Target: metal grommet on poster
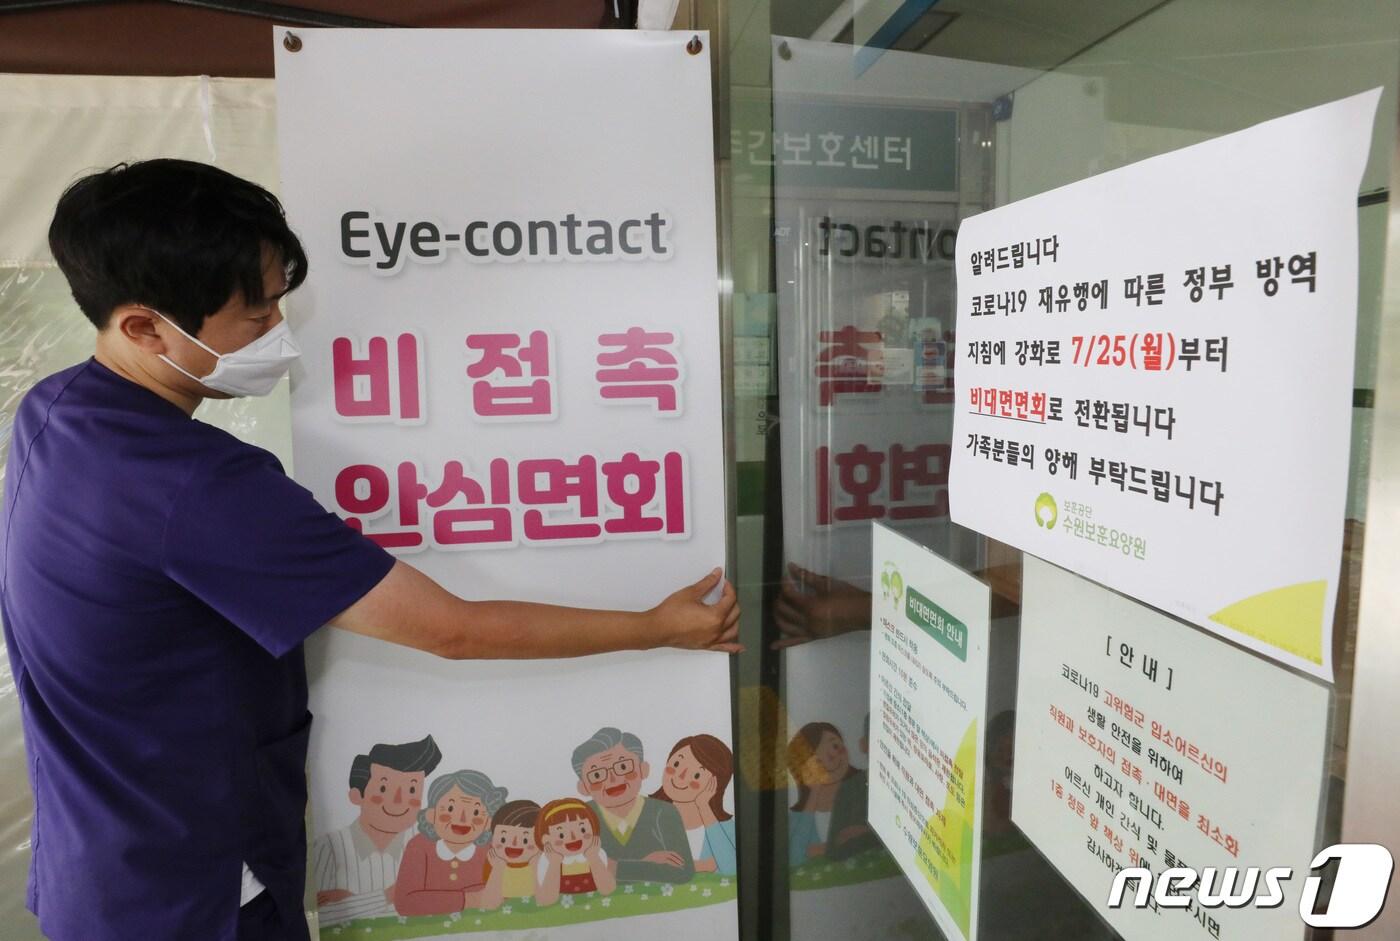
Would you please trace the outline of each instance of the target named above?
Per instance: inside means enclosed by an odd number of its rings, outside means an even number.
[[[699,54],[704,48],[703,43],[697,34],[688,42],[685,48],[688,53],[693,56]]]
[[[284,47],[290,52],[295,53],[300,51],[303,47],[303,42],[300,37],[291,32],[287,32],[284,36],[283,43]]]
[[[777,49],[779,57],[784,61],[791,61],[793,54],[790,45],[785,39],[779,43]]]

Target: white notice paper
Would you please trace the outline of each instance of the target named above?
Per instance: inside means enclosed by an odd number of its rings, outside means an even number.
[[[869,819],[947,937],[967,941],[976,935],[982,832],[982,782],[978,780],[984,750],[989,644],[990,592],[986,585],[904,536],[877,523],[873,525],[873,613],[871,663]]]
[[[1126,941],[1283,941],[1303,938],[1305,926],[1298,915],[1299,898],[1313,853],[1321,800],[1328,713],[1328,689],[1029,555],[1025,558],[1011,819]],[[1236,892],[1242,894],[1248,868],[1294,867],[1295,878],[1283,883],[1285,900],[1280,907],[1202,907],[1192,887],[1190,908],[1133,908],[1134,879],[1120,908],[1106,906],[1117,871],[1142,866],[1158,875],[1171,868],[1239,870]],[[1261,880],[1256,896],[1270,894]]]
[[[1380,91],[1376,89],[1107,173],[967,219],[958,237],[957,394],[949,502],[953,521],[1057,563],[1321,677],[1332,678],[1331,639],[1347,482],[1357,295],[1357,195]]]

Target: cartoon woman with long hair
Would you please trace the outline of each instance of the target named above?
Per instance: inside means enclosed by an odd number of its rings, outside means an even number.
[[[789,769],[797,785],[797,799],[790,809],[789,826],[790,865],[796,867],[811,859],[823,857],[840,860],[878,843],[868,824],[868,782],[865,771],[853,766],[844,740],[839,730],[831,723],[813,722],[802,727],[789,743],[787,756]]]
[[[737,874],[737,848],[733,816],[723,807],[725,793],[733,777],[734,761],[730,748],[713,735],[700,734],[681,739],[672,749],[663,772],[661,788],[651,797],[672,803],[679,811],[690,841],[696,871],[732,875]]]

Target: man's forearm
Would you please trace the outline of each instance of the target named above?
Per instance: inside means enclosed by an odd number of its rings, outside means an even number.
[[[506,601],[470,601],[459,598],[410,565],[400,562],[371,593],[331,623],[336,626],[453,659],[524,659],[570,657],[628,649],[649,648],[663,645],[670,641],[648,613],[582,609],[528,602]]]
[[[529,602],[503,601],[460,601],[456,612],[447,615],[458,629],[450,630],[450,643],[434,652],[452,659],[521,659],[573,657],[608,652],[664,646],[668,643],[647,613],[574,608]]]
[[[576,608],[522,601],[470,601],[457,597],[408,564],[399,561],[369,593],[330,622],[332,626],[454,659],[524,659],[557,658],[668,646],[736,652],[738,611],[732,586],[726,586],[717,605],[704,604],[704,595],[721,584],[719,568],[698,582],[672,593],[654,608],[640,612]]]

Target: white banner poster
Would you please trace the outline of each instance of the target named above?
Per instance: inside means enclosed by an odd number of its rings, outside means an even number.
[[[1301,669],[1329,679],[1347,481],[1357,296],[1357,191],[1369,148],[1378,89],[1093,177],[968,219],[958,235],[958,365],[950,507],[954,521],[1067,567]]]
[[[871,647],[869,820],[915,888],[945,935],[955,941],[969,941],[977,936],[982,824],[982,782],[990,637],[990,591],[985,584],[911,540],[877,523],[873,525],[872,584],[876,585]]]
[[[694,34],[558,31],[298,30],[298,52],[275,36],[283,189],[290,218],[305,240],[313,273],[288,312],[305,352],[292,380],[295,476],[354,525],[459,595],[633,609],[650,606],[724,561],[725,519],[709,60],[686,49]],[[728,661],[722,655],[670,652],[522,663],[451,662],[340,631],[311,644],[313,867],[324,937],[350,930],[357,937],[733,938],[737,930]],[[480,906],[488,839],[505,860],[503,905]],[[545,867],[542,841],[563,860]]]
[[[1305,936],[1297,905],[1316,843],[1325,763],[1329,690],[1318,681],[1299,676],[1045,562],[1025,556],[1011,819],[1126,941],[1284,941]],[[1215,869],[1209,886],[1197,885],[1182,893],[1186,908],[1133,904],[1141,880],[1131,880],[1120,907],[1108,907],[1116,873],[1138,866],[1159,875],[1171,868]],[[1250,900],[1272,894],[1259,873],[1274,867],[1293,867],[1294,877],[1283,883],[1283,905],[1202,905],[1197,896],[1229,893]]]

